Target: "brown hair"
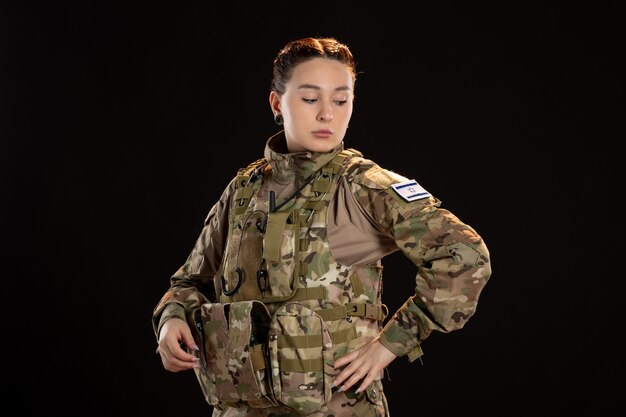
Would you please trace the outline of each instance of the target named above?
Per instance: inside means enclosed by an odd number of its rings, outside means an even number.
[[[280,50],[273,62],[273,77],[271,85],[271,90],[281,95],[285,93],[285,84],[291,79],[295,67],[299,64],[315,58],[324,58],[338,61],[347,65],[352,75],[354,81],[356,81],[356,62],[348,46],[338,41],[334,38],[316,38],[308,37],[289,42]]]

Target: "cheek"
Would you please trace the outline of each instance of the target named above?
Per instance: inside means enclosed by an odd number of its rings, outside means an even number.
[[[343,110],[341,113],[342,117],[345,121],[349,121],[351,117],[352,113],[352,106],[348,107],[350,108],[343,109]]]
[[[290,119],[295,122],[296,122],[303,117],[301,116],[305,113],[305,109],[302,106],[297,103],[286,103],[287,105],[283,107],[283,114]]]

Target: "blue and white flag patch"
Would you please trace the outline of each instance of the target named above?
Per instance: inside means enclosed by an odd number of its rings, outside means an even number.
[[[411,180],[399,183],[390,185],[405,201],[409,202],[429,197],[432,195],[422,187],[414,180]]]

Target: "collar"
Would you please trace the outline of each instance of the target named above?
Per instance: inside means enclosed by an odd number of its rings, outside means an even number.
[[[337,153],[341,152],[344,148],[343,140],[334,148],[328,152],[320,152],[304,151],[287,153],[286,140],[283,130],[269,138],[265,146],[264,155],[272,169],[272,176],[274,180],[282,184],[291,182],[295,182],[296,186],[300,185],[312,174],[331,161]]]

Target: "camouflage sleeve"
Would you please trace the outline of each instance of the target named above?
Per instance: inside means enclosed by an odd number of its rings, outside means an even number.
[[[352,193],[372,223],[396,242],[397,246],[417,267],[415,292],[393,315],[382,330],[380,340],[388,349],[398,356],[408,355],[410,362],[422,355],[420,344],[434,331],[448,332],[462,328],[475,312],[480,293],[491,275],[489,252],[483,240],[475,230],[450,212],[440,207],[441,202],[426,192],[425,198],[409,202],[390,186],[408,180],[403,177],[372,163],[357,174],[352,182]]]
[[[213,278],[220,265],[225,246],[228,227],[228,209],[234,188],[234,178],[223,192],[219,200],[211,209],[204,222],[204,226],[192,250],[185,262],[170,278],[170,287],[153,310],[152,321],[153,328],[157,339],[161,328],[167,320],[174,318],[186,319],[186,311],[198,307],[203,303],[214,299]]]

